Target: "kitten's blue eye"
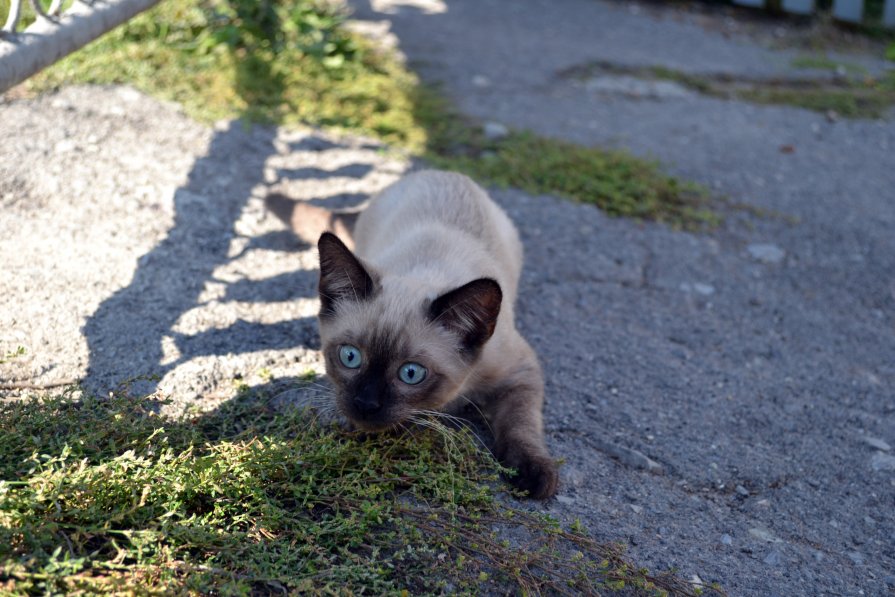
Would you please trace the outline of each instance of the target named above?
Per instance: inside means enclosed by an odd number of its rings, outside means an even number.
[[[401,366],[398,373],[399,379],[403,382],[410,385],[415,385],[423,381],[427,374],[427,369],[420,364],[410,362]]]
[[[342,345],[339,350],[339,357],[341,362],[345,367],[353,369],[360,367],[362,360],[360,351],[357,347],[350,345]]]

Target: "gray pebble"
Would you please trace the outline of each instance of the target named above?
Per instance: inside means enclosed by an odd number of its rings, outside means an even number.
[[[692,286],[693,290],[697,293],[705,296],[709,296],[715,293],[715,289],[712,285],[701,283],[694,283]]]
[[[569,505],[575,502],[574,498],[567,496],[563,495],[559,495],[555,497],[559,503],[566,505]]]
[[[895,456],[878,452],[871,457],[871,468],[875,471],[879,472],[884,471],[895,471]]]
[[[777,550],[773,550],[763,559],[764,563],[773,566],[777,566],[781,564],[782,560],[782,554]]]
[[[485,88],[491,86],[491,80],[487,76],[481,75],[474,75],[472,80],[473,85],[480,88]]]
[[[864,558],[862,554],[856,551],[852,551],[847,554],[849,558],[856,565],[863,565],[864,562]]]
[[[735,489],[737,493],[738,494],[742,496],[747,497],[751,494],[750,493],[744,486],[740,485],[736,485]]]
[[[484,124],[483,129],[485,136],[489,139],[498,139],[506,137],[509,133],[508,129],[505,125],[495,122],[489,121]]]
[[[726,546],[732,545],[733,541],[731,535],[727,534],[723,534],[720,539],[720,540],[723,545],[728,545]]]
[[[570,486],[575,487],[579,487],[585,482],[585,475],[580,469],[566,465],[563,469],[564,481]],[[589,404],[585,406],[590,410],[598,410],[595,405]]]
[[[760,527],[756,527],[748,530],[749,534],[755,538],[763,541],[775,543],[782,541],[778,537],[768,530]]]
[[[786,254],[784,250],[777,246],[772,244],[751,244],[747,246],[747,251],[751,257],[757,261],[768,264],[778,264],[784,260]]]
[[[860,440],[864,443],[878,450],[887,452],[891,451],[891,447],[888,443],[881,439],[869,436],[860,436]]]

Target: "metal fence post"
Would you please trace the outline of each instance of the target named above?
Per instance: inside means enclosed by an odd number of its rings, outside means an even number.
[[[13,0],[7,25],[11,24],[10,31],[6,31],[6,25],[0,39],[0,93],[19,83],[60,59],[156,4],[161,0],[95,0],[89,4],[81,0],[76,0],[70,9],[58,17],[38,15],[35,22],[21,32],[12,32],[20,14],[21,0]],[[54,2],[54,6],[58,11],[59,3]]]

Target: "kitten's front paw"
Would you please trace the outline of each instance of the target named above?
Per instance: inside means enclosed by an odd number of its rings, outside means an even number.
[[[557,491],[559,478],[557,463],[547,455],[530,454],[511,448],[498,455],[504,465],[516,470],[517,474],[506,479],[520,490],[527,491],[530,498],[541,500],[554,496]]]

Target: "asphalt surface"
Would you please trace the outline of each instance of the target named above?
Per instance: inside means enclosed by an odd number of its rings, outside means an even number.
[[[357,5],[357,18],[385,23],[413,68],[442,87],[470,116],[585,144],[618,147],[661,161],[667,171],[709,186],[717,195],[756,209],[732,211],[722,228],[702,235],[675,231],[664,226],[607,217],[594,207],[508,190],[492,191],[520,228],[527,254],[517,313],[520,327],[542,358],[547,381],[546,427],[552,452],[564,460],[559,498],[530,507],[549,511],[567,522],[578,518],[601,540],[626,542],[636,563],[720,583],[733,595],[886,595],[895,590],[895,125],[891,120],[844,120],[793,108],[760,106],[708,98],[674,89],[642,94],[619,82],[565,77],[569,68],[596,62],[673,67],[692,72],[805,77],[791,66],[795,51],[776,50],[671,11],[595,0],[490,1],[381,0]],[[370,141],[223,123],[211,130],[193,123],[175,108],[122,88],[71,88],[43,98],[0,102],[0,132],[6,140],[0,162],[0,351],[26,346],[27,354],[0,364],[0,383],[54,384],[77,378],[92,390],[105,391],[127,377],[156,373],[160,380],[135,382],[135,390],[159,390],[183,408],[208,408],[233,395],[235,382],[256,385],[322,370],[314,322],[315,255],[263,211],[261,199],[269,190],[341,204],[359,201],[399,176],[409,165],[389,159]],[[869,69],[884,68],[871,57],[850,56]]]

